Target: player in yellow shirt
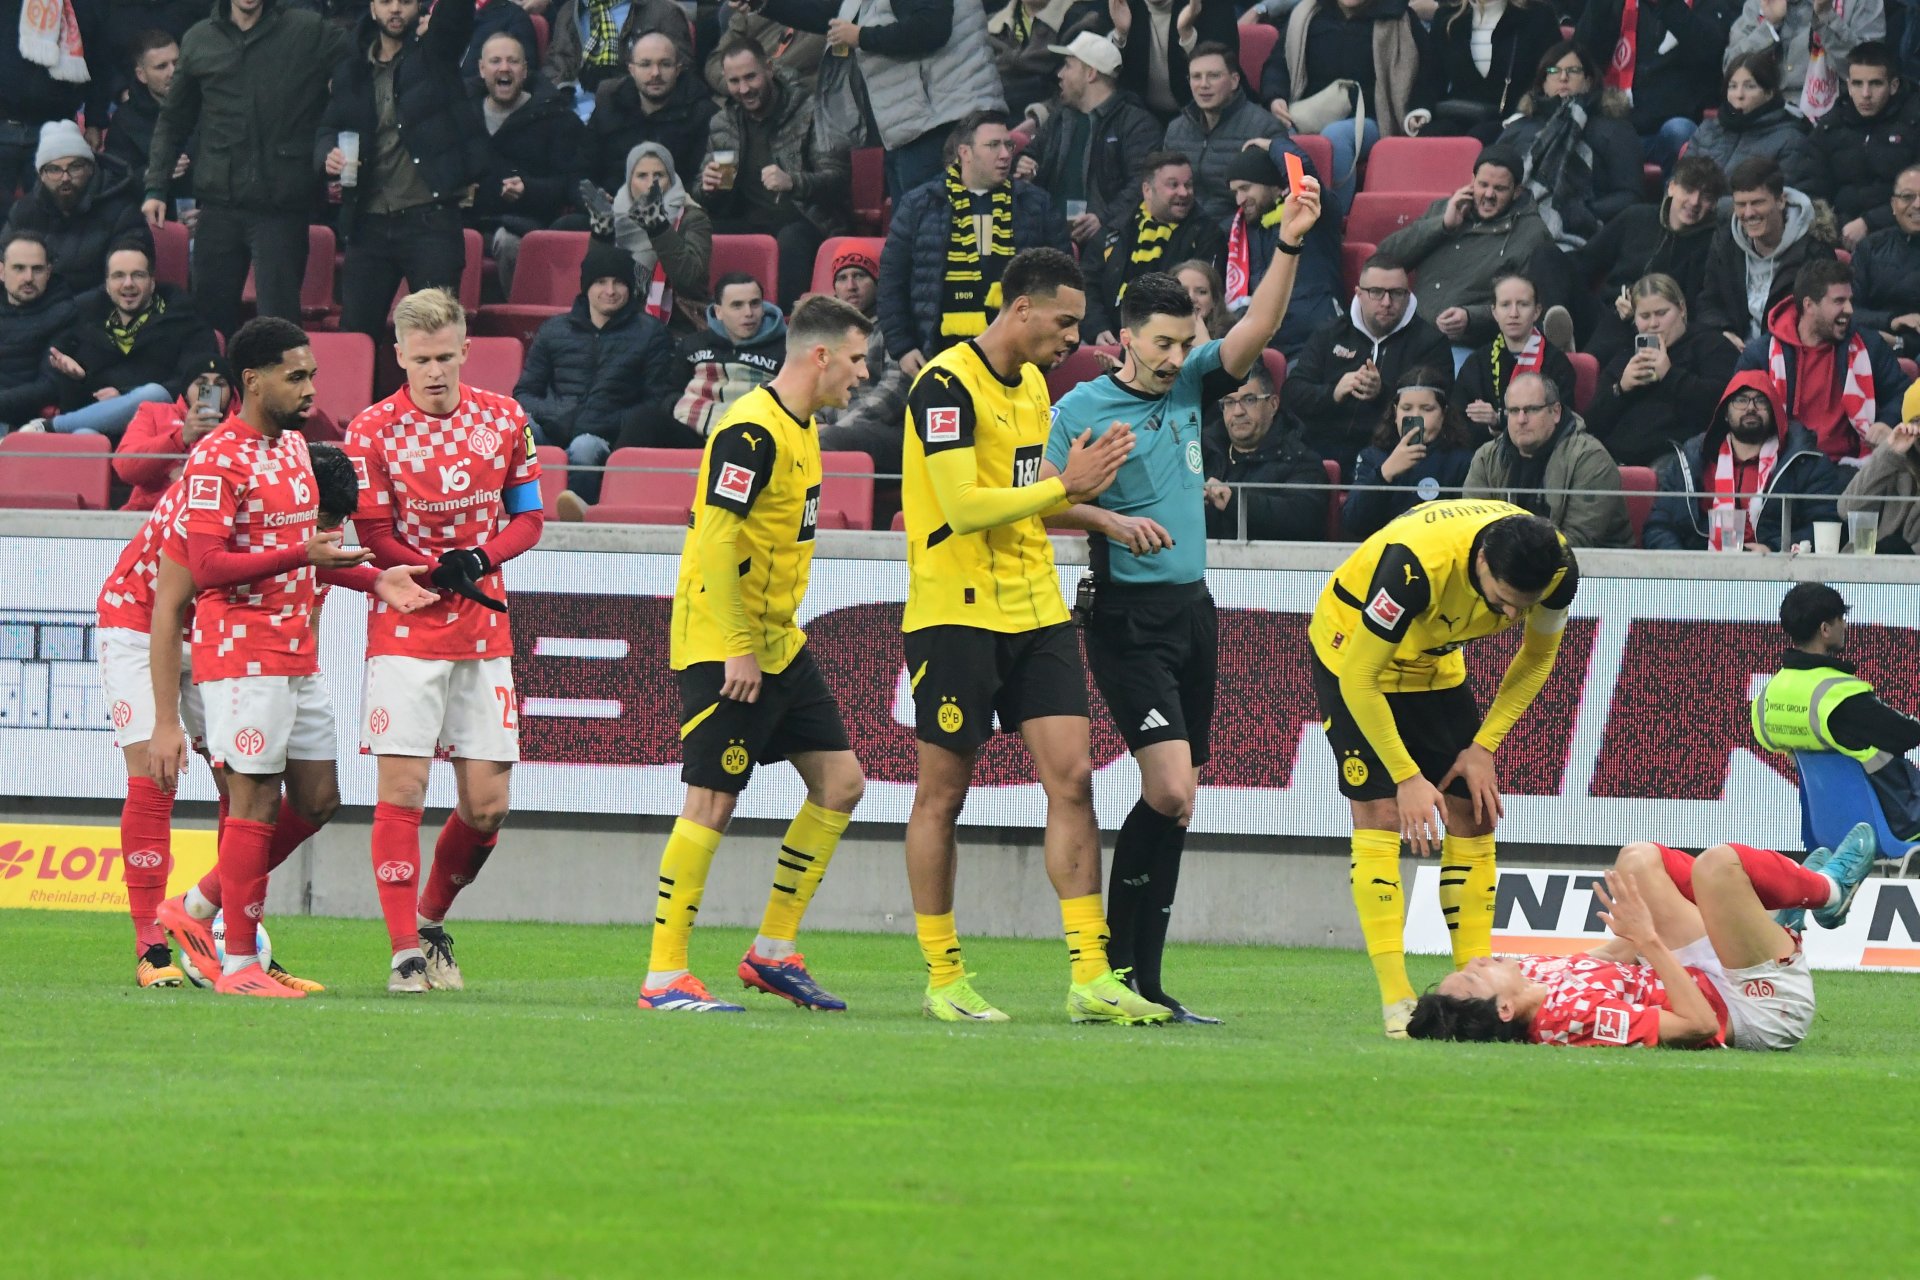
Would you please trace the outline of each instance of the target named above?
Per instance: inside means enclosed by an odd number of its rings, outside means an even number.
[[[715,851],[755,765],[789,760],[807,785],[807,799],[783,838],[772,891],[759,933],[737,969],[742,983],[813,1010],[843,1011],[846,1004],[817,986],[796,947],[797,929],[864,788],[864,779],[834,699],[795,619],[809,581],[821,490],[821,454],[811,415],[823,407],[845,407],[852,389],[867,377],[866,344],[873,325],[855,309],[830,297],[804,299],[789,320],[786,361],[771,383],[736,400],[709,434],[699,472],[695,512],[684,544],[672,617],[670,661],[679,685],[685,804],[663,852],[649,970],[637,1003],[642,1010],[707,1013],[743,1011],[741,1006],[716,999],[688,969],[689,940]]]
[[[1002,273],[1000,310],[985,332],[938,355],[923,368],[909,395],[903,464],[903,504],[908,542],[909,592],[903,621],[905,657],[915,703],[919,774],[905,839],[917,934],[931,975],[922,1010],[945,1021],[1005,1021],[1007,1016],[974,992],[963,964],[953,914],[956,827],[979,748],[999,725],[1022,736],[1048,800],[1044,861],[1060,904],[1073,969],[1067,1010],[1075,1022],[1163,1022],[1170,1011],[1136,994],[1113,974],[1105,955],[1107,931],[1100,895],[1100,843],[1091,794],[1088,709],[1081,653],[1060,589],[1044,518],[1104,492],[1132,447],[1132,430],[1118,422],[1094,443],[1088,430],[1075,440],[1057,477],[1039,478],[1049,432],[1050,403],[1043,372],[1075,345],[1085,309],[1084,279],[1071,257],[1050,248],[1017,254]]]
[[[1457,967],[1489,953],[1496,884],[1494,828],[1502,809],[1493,754],[1544,685],[1555,660],[1579,576],[1575,557],[1551,523],[1505,502],[1467,499],[1418,505],[1370,537],[1334,572],[1316,603],[1309,629],[1316,693],[1353,817],[1351,888],[1365,941],[1380,984],[1386,1035],[1403,1040],[1416,1000],[1405,971],[1399,850],[1403,836],[1423,858],[1438,844],[1442,858],[1440,895]],[[1467,683],[1462,644],[1524,623],[1525,634],[1483,719]]]

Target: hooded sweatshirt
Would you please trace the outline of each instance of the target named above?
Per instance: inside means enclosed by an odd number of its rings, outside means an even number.
[[[1785,379],[1779,389],[1790,419],[1809,427],[1826,457],[1835,461],[1863,456],[1871,447],[1852,419],[1853,406],[1847,391],[1851,345],[1856,337],[1864,343],[1870,374],[1858,392],[1873,399],[1871,422],[1898,423],[1900,402],[1909,382],[1896,359],[1872,330],[1853,329],[1837,343],[1803,346],[1797,330],[1801,314],[1798,301],[1789,296],[1776,304],[1768,314],[1767,332],[1747,344],[1739,363],[1739,369],[1759,371],[1772,377],[1772,346],[1780,344]]]
[[[1384,401],[1404,373],[1426,365],[1435,369],[1443,386],[1452,385],[1452,359],[1449,341],[1421,316],[1418,297],[1410,297],[1405,315],[1392,331],[1376,339],[1364,322],[1357,297],[1350,302],[1346,320],[1318,327],[1291,365],[1280,389],[1281,407],[1301,424],[1302,439],[1324,459],[1334,461],[1350,472],[1356,453],[1367,445],[1379,421]],[[1380,372],[1382,390],[1378,397],[1366,400],[1354,397],[1336,401],[1333,393],[1343,377],[1371,360]]]
[[[683,340],[680,347],[684,389],[674,407],[674,418],[703,437],[732,401],[773,380],[784,359],[787,325],[780,308],[768,302],[765,306],[760,328],[750,339],[738,343],[729,335],[714,306],[707,308],[707,329]]]

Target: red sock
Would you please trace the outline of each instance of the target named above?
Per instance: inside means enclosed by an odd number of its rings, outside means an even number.
[[[371,845],[376,888],[394,952],[418,948],[417,899],[420,860],[419,833],[423,810],[381,802],[375,808]]]
[[[1665,869],[1684,898],[1691,902],[1696,901],[1692,881],[1694,858],[1683,851],[1660,845],[1661,852]]]
[[[318,831],[318,827],[309,822],[297,812],[289,802],[283,800],[275,826],[275,838],[269,853],[269,870],[276,869],[303,843]]]
[[[235,902],[237,909],[235,916],[226,918],[225,949],[229,955],[257,955],[256,923],[263,914],[268,878],[268,856],[274,833],[274,825],[229,817],[220,847],[218,864],[223,900]]]
[[[229,817],[230,801],[227,795],[221,794],[219,801],[216,834],[216,849],[220,837],[224,835],[225,825]]]
[[[1825,908],[1828,904],[1834,882],[1826,876],[1808,869],[1779,852],[1730,843],[1764,907],[1770,910],[1786,908]]]
[[[222,896],[219,879],[219,869],[217,859],[216,863],[199,882],[197,886],[202,896],[217,909],[221,906]],[[220,846],[220,841],[224,839],[230,804],[228,797],[224,794],[220,796],[216,834],[216,851]]]
[[[124,883],[127,891],[130,915],[135,928],[137,953],[165,940],[155,919],[172,867],[170,824],[175,797],[147,777],[130,777],[121,820],[121,844]]]
[[[463,887],[472,883],[496,846],[498,834],[480,832],[464,822],[456,811],[450,815],[437,841],[429,878],[418,908],[420,915],[430,920],[444,920],[455,898]]]

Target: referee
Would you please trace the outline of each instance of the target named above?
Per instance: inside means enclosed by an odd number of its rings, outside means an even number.
[[[1205,514],[1201,435],[1203,406],[1244,381],[1285,317],[1302,244],[1321,213],[1319,184],[1309,177],[1284,205],[1276,256],[1241,318],[1223,338],[1210,341],[1186,289],[1168,273],[1148,273],[1130,281],[1121,302],[1123,362],[1116,372],[1073,388],[1056,406],[1042,478],[1058,472],[1075,438],[1123,424],[1131,428],[1135,447],[1105,493],[1048,521],[1089,530],[1091,606],[1084,619],[1088,668],[1139,768],[1143,791],[1116,839],[1108,888],[1109,960],[1141,996],[1169,1009],[1177,1022],[1218,1024],[1187,1009],[1162,986],[1162,958],[1200,769],[1207,761],[1216,687],[1217,639],[1215,608],[1205,581]]]

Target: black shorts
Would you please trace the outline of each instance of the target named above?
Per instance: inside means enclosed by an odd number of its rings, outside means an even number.
[[[1210,755],[1210,729],[1215,705],[1217,666],[1217,613],[1205,583],[1159,586],[1139,586],[1105,582],[1098,585],[1084,637],[1088,667],[1119,731],[1131,752],[1161,742],[1183,740],[1189,742],[1195,767],[1205,763]]]
[[[676,673],[681,705],[682,781],[689,785],[737,795],[746,785],[755,765],[778,762],[798,753],[851,750],[850,742],[836,701],[808,647],[803,647],[783,672],[764,675],[758,700],[750,704],[719,696],[725,675],[722,661],[696,663]]]
[[[1451,768],[1460,752],[1472,743],[1481,723],[1478,705],[1465,682],[1451,689],[1384,694],[1403,743],[1423,776],[1437,784]],[[1395,798],[1398,789],[1372,746],[1360,730],[1340,692],[1338,679],[1315,654],[1311,659],[1314,685],[1328,740],[1339,771],[1339,791],[1350,800],[1365,801]],[[1446,788],[1447,794],[1471,799],[1465,781],[1457,779]]]
[[[959,752],[973,751],[993,735],[995,715],[1004,731],[1015,731],[1027,720],[1053,716],[1089,716],[1084,667],[1074,626],[1064,623],[1025,632],[1005,633],[959,625],[940,625],[905,633],[904,650],[915,706],[917,739]]]

